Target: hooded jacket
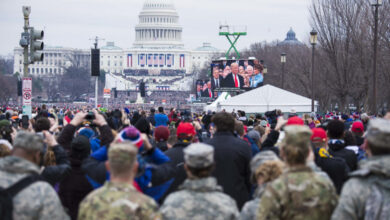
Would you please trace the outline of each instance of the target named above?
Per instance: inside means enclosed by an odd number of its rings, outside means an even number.
[[[57,195],[53,188],[46,182],[42,181],[38,181],[26,187],[13,197],[13,219],[25,219],[60,220],[69,218],[65,212]],[[22,158],[14,156],[10,156],[0,159],[0,187],[5,188],[9,187],[28,175],[35,174],[39,174],[39,170],[38,166]]]
[[[342,140],[341,140],[332,139],[328,141],[329,151],[330,154],[335,157],[343,158],[346,162],[350,170],[351,171],[355,171],[357,168],[357,157],[354,151],[349,150],[345,148],[345,142]]]
[[[390,155],[380,156],[372,157],[359,163],[359,167],[360,169],[350,174],[351,179],[346,182],[343,188],[338,205],[333,214],[332,219],[389,219],[390,215]],[[369,209],[369,213],[365,211]]]

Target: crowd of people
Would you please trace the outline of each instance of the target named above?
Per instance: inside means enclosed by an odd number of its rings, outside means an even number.
[[[49,108],[44,105],[34,110],[30,119],[16,109],[5,108],[0,111],[0,219],[244,219],[390,219],[390,111],[384,117],[376,117],[361,113],[344,114],[331,112],[321,116],[313,113],[300,115],[294,112],[284,113],[278,110],[260,114],[248,114],[242,111],[234,112],[210,112],[196,113],[172,108],[168,111],[162,107],[145,109],[71,109]]]

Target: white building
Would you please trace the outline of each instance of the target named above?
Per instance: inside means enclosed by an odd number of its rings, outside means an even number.
[[[133,90],[137,89],[140,81],[144,81],[148,90],[189,90],[193,81],[192,70],[196,67],[201,68],[206,63],[210,62],[212,56],[224,52],[213,47],[208,43],[203,43],[203,46],[193,50],[185,49],[182,39],[182,33],[183,29],[179,23],[179,16],[173,4],[170,0],[146,0],[139,15],[139,23],[135,28],[135,41],[130,49],[125,49],[115,46],[114,42],[107,42],[106,46],[100,47],[100,65],[101,69],[107,72],[106,77],[106,88],[111,88],[115,87],[119,90]],[[53,74],[62,74],[66,66],[71,64],[75,60],[89,63],[90,59],[90,49],[83,50],[58,47],[49,47],[44,49],[45,56],[44,61],[29,66],[30,73],[38,75]],[[22,48],[15,48],[14,53],[15,63],[14,68],[14,72],[22,72],[23,68],[23,52]],[[81,59],[74,59],[75,56],[81,57]]]

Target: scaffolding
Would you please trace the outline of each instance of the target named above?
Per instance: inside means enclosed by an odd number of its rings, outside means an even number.
[[[220,25],[219,28],[219,35],[222,36],[226,36],[226,37],[230,44],[230,46],[225,55],[226,59],[229,59],[229,54],[232,49],[234,50],[237,56],[237,59],[241,58],[240,57],[240,55],[235,45],[240,37],[241,36],[246,36],[247,34],[247,27],[243,25],[235,25],[235,26],[224,24],[226,25]]]

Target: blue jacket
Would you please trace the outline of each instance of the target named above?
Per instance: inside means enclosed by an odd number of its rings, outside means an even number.
[[[169,121],[168,116],[164,114],[158,113],[159,114],[155,114],[155,127],[162,126],[160,125],[167,126]]]

